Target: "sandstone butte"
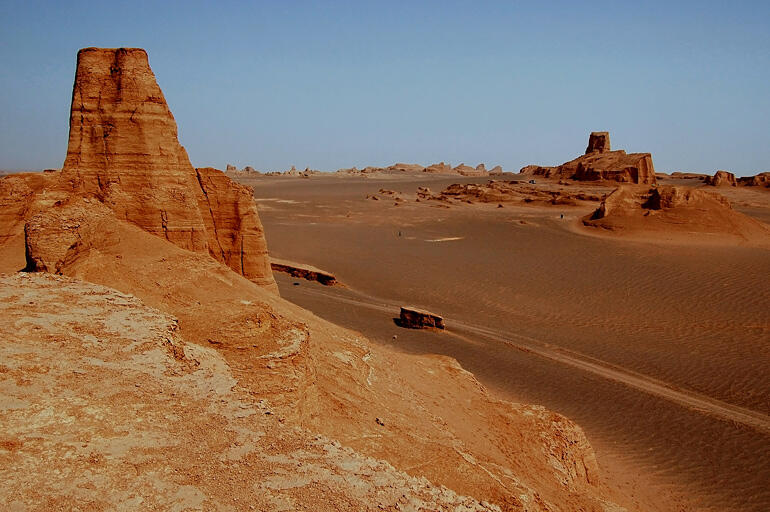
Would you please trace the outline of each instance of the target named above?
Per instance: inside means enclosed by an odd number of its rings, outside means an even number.
[[[651,153],[627,153],[623,150],[612,151],[610,145],[610,137],[608,132],[594,132],[590,134],[588,146],[584,155],[556,167],[546,167],[534,165],[526,166],[520,170],[520,174],[540,176],[549,178],[572,179],[582,181],[597,181],[601,180],[622,182],[638,184],[656,184],[656,178]]]
[[[59,510],[80,509],[331,510],[427,510],[598,511],[618,510],[609,491],[601,485],[596,458],[582,430],[566,418],[541,407],[498,401],[452,358],[396,352],[327,322],[277,296],[256,208],[248,193],[215,170],[194,170],[177,140],[175,124],[141,49],[88,49],[79,52],[68,151],[62,172],[10,176],[0,179],[0,272],[12,273],[25,266],[36,273],[0,275],[0,328],[6,335],[0,347],[0,402],[13,405],[0,416],[0,501],[5,509]]]

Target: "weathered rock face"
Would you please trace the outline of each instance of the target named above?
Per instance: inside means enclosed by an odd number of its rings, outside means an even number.
[[[737,186],[736,178],[734,174],[723,170],[719,170],[712,176],[707,177],[704,181],[706,185],[717,186]]]
[[[656,179],[651,153],[635,153],[627,154],[624,150],[610,151],[609,132],[593,132],[589,138],[589,143],[585,154],[573,160],[556,167],[547,167],[532,165],[526,166],[519,170],[521,174],[543,176],[547,178],[558,178],[591,181],[605,180],[639,184],[656,184]]]
[[[84,199],[49,209],[30,218],[25,225],[25,253],[27,264],[25,270],[35,272],[45,272],[61,274],[64,267],[75,264],[79,258],[87,257],[90,250],[106,250],[117,243],[119,236],[113,228],[117,221],[110,209],[93,199]]]
[[[589,142],[585,154],[588,154],[596,152],[598,153],[602,153],[610,151],[610,137],[609,132],[592,132],[589,137]]]
[[[146,52],[141,49],[110,49],[88,48],[79,52],[72,102],[68,151],[61,175],[64,182],[78,195],[97,198],[113,210],[118,218],[127,220],[152,234],[166,239],[178,246],[196,252],[206,252],[261,285],[276,290],[266,255],[266,245],[254,202],[247,190],[226,178],[207,171],[196,173],[177,137],[177,126],[149,65]]]
[[[212,168],[201,168],[196,170],[198,180],[202,193],[200,207],[208,236],[208,245],[211,255],[245,277],[261,286],[277,290],[271,270],[263,229],[253,196],[253,190],[246,186],[236,183],[220,171]]]
[[[494,166],[489,172],[490,175],[501,175],[503,174],[503,170],[501,166],[499,165]]]
[[[4,244],[11,238],[17,235],[26,218],[35,211],[35,197],[43,191],[48,181],[49,174],[33,173],[12,175],[0,178],[0,245]]]

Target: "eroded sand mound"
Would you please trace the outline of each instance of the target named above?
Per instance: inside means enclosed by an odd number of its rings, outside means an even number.
[[[660,186],[652,189],[626,186],[620,187],[606,197],[599,208],[592,214],[583,219],[583,225],[591,227],[597,227],[623,234],[650,235],[682,235],[707,241],[727,240],[732,241],[739,240],[747,243],[765,245],[770,239],[770,228],[764,224],[732,209],[727,199],[717,193],[698,189],[672,186]]]

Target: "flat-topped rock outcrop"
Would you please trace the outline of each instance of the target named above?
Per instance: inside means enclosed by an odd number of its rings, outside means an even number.
[[[408,306],[402,306],[400,309],[399,326],[403,327],[417,329],[435,329],[444,330],[445,326],[443,317],[425,310]]]
[[[656,184],[656,179],[651,153],[627,153],[623,150],[610,151],[609,132],[593,132],[590,137],[588,146],[585,154],[573,160],[556,167],[546,167],[534,165],[525,166],[520,170],[520,174],[542,176],[548,178],[572,179],[582,181],[613,181],[638,184]]]
[[[285,273],[289,275],[311,281],[314,281],[326,286],[339,286],[341,285],[334,274],[317,268],[313,266],[270,257],[271,262],[271,266],[274,271]]]

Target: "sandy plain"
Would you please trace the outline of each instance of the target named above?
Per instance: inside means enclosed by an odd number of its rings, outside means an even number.
[[[281,296],[333,322],[360,331],[374,341],[408,352],[452,355],[501,399],[543,405],[566,415],[583,427],[595,449],[607,484],[632,500],[628,505],[646,510],[724,510],[761,511],[770,509],[770,318],[770,250],[726,239],[654,236],[630,240],[584,228],[579,221],[599,204],[586,201],[577,205],[475,204],[415,201],[419,185],[438,191],[453,183],[486,183],[488,178],[401,175],[373,177],[314,176],[309,179],[280,177],[236,178],[254,188],[271,256],[309,264],[334,273],[346,287],[326,287],[276,273]],[[448,332],[438,333],[400,329],[393,321],[400,305],[409,303],[445,316]],[[719,189],[738,210],[762,221],[770,221],[770,192],[742,188]],[[604,194],[615,188],[611,185],[573,185],[565,188]],[[396,190],[404,201],[380,194],[380,200],[366,199],[381,189]],[[663,183],[701,188],[699,180],[667,180]],[[554,182],[536,180],[543,189],[564,188]]]

